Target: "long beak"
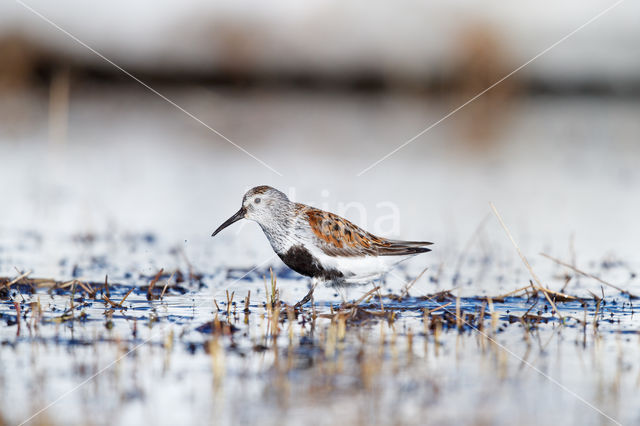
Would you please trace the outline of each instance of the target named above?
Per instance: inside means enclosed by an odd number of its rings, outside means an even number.
[[[244,207],[243,207],[231,217],[227,220],[221,225],[212,233],[212,237],[216,235],[225,228],[238,221],[244,218],[246,211]]]

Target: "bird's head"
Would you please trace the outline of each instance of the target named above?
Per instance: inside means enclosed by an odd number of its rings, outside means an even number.
[[[221,225],[213,232],[212,236],[217,235],[220,231],[243,218],[263,224],[270,222],[278,212],[282,212],[290,202],[287,196],[277,189],[267,186],[258,186],[251,189],[245,193],[240,210]]]

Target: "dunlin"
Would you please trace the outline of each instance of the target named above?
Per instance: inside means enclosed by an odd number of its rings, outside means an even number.
[[[243,218],[254,221],[259,224],[275,252],[289,268],[303,275],[312,277],[315,281],[335,281],[345,283],[360,283],[372,280],[387,272],[396,264],[417,254],[431,251],[425,247],[433,243],[425,242],[392,240],[378,237],[364,230],[347,220],[335,214],[290,201],[284,193],[268,186],[259,186],[249,190],[244,196],[241,209],[221,225],[211,235],[216,236],[220,231]]]

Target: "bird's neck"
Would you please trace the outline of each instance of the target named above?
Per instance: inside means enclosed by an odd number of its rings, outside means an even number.
[[[293,203],[282,203],[275,212],[274,214],[264,217],[257,221],[265,234],[275,252],[279,254],[283,254],[291,247],[293,239],[292,234],[292,224],[294,220],[294,208]]]
[[[261,228],[269,241],[274,251],[278,254],[283,254],[290,248],[291,244],[291,239],[287,227],[270,223],[265,223],[267,224],[260,223]]]

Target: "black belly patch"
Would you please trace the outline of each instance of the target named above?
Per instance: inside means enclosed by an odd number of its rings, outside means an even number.
[[[285,254],[278,254],[282,261],[290,268],[296,272],[306,276],[321,278],[332,280],[343,278],[343,274],[341,272],[334,269],[327,269],[323,268],[307,249],[300,245],[291,247]]]

